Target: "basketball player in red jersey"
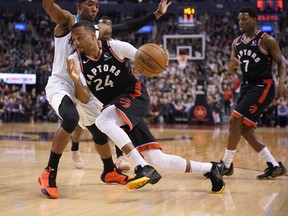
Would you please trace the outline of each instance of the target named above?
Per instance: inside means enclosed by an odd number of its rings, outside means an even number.
[[[86,127],[92,134],[96,150],[99,154],[104,164],[104,170],[101,176],[101,180],[106,183],[115,182],[121,184],[125,184],[129,177],[122,174],[115,166],[113,162],[107,136],[97,129],[94,123],[95,119],[99,113],[102,105],[95,97],[91,97],[89,103],[84,104],[76,100],[74,96],[74,85],[69,76],[66,69],[66,58],[75,48],[71,42],[71,29],[74,24],[80,20],[87,20],[94,21],[99,11],[99,0],[77,0],[76,6],[77,8],[77,15],[74,15],[58,6],[54,0],[42,0],[43,7],[53,21],[57,24],[54,30],[54,37],[55,45],[53,66],[51,75],[46,86],[46,95],[49,102],[53,108],[62,120],[61,126],[57,130],[53,139],[52,147],[48,163],[38,179],[41,192],[49,198],[58,198],[58,189],[56,185],[56,181],[57,171],[60,159],[71,137],[71,135],[77,126]],[[113,34],[127,34],[135,31],[165,14],[170,3],[167,3],[167,0],[161,0],[156,11],[145,16],[121,25],[117,25],[113,27]],[[107,33],[104,25],[98,25],[96,31],[97,38],[100,38]],[[72,147],[75,152],[81,133],[77,130],[77,138],[73,137],[74,144],[77,145]],[[77,165],[79,169],[83,164],[79,163]]]
[[[275,88],[273,80],[271,67],[273,60],[277,64],[279,77],[278,92],[281,97],[287,98],[288,92],[285,84],[286,74],[286,67],[279,47],[275,39],[266,33],[256,29],[257,11],[252,8],[244,8],[239,11],[238,17],[239,27],[242,34],[233,41],[232,48],[231,60],[228,66],[229,73],[235,73],[239,67],[242,73],[242,83],[240,92],[240,96],[229,120],[229,127],[228,144],[224,156],[222,160],[225,165],[224,175],[233,175],[233,158],[241,136],[243,136],[260,157],[264,159],[268,165],[263,174],[257,176],[257,179],[267,179],[285,175],[286,169],[281,162],[277,162],[263,142],[255,132],[257,125],[257,121],[263,112],[273,100],[275,96]]]
[[[75,85],[75,95],[81,102],[86,103],[90,100],[91,93],[103,103],[104,108],[96,119],[95,123],[99,129],[110,137],[113,141],[131,160],[135,166],[135,177],[131,180],[127,181],[126,186],[131,189],[140,188],[148,183],[155,184],[160,180],[161,176],[153,167],[147,164],[146,160],[152,165],[168,170],[186,173],[197,172],[205,173],[205,176],[212,181],[212,193],[221,193],[224,189],[225,185],[222,179],[222,173],[224,169],[224,164],[213,162],[205,163],[187,160],[179,156],[166,154],[161,151],[161,146],[155,139],[151,133],[143,118],[148,112],[150,104],[150,100],[145,85],[136,79],[127,66],[126,58],[133,60],[137,49],[130,44],[120,41],[98,41],[95,33],[95,29],[92,23],[88,21],[81,21],[72,26],[72,39],[74,44],[77,48],[77,52],[70,55],[67,61],[67,69],[69,74]],[[139,185],[132,183],[139,179]],[[143,159],[139,152],[143,155]]]

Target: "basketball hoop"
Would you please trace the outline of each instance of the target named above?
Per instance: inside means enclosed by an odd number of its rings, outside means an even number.
[[[180,70],[184,70],[186,67],[189,56],[190,55],[184,54],[179,54],[181,55],[177,55],[178,66]]]

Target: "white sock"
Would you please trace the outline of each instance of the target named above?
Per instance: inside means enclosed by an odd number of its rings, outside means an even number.
[[[137,150],[138,149],[134,149],[128,153],[127,156],[134,164],[136,166],[141,165],[143,167],[148,164],[146,162],[143,158],[139,153]]]
[[[279,164],[272,155],[267,147],[263,148],[259,153],[258,151],[258,155],[262,158],[267,162],[271,162],[273,165],[274,166],[279,166]]]
[[[236,152],[236,150],[228,150],[226,147],[225,152],[225,153],[222,160],[226,168],[230,168],[231,164],[233,161],[234,156]]]
[[[205,173],[210,172],[212,167],[212,163],[207,163],[192,161],[190,161],[191,167],[191,172],[200,172]]]

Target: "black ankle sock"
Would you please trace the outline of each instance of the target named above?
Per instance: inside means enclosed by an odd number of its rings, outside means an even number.
[[[50,154],[49,162],[48,163],[48,167],[50,167],[56,171],[57,171],[59,162],[62,155],[63,154],[58,154],[51,151]]]
[[[109,172],[113,171],[115,166],[114,161],[113,163],[112,157],[107,158],[109,159],[103,159],[101,158],[102,161],[104,166],[104,171]]]
[[[72,151],[78,151],[79,149],[79,142],[75,142],[72,140],[71,152]]]
[[[123,156],[123,152],[117,147],[119,146],[115,146],[116,150],[116,154],[117,158],[121,156]]]

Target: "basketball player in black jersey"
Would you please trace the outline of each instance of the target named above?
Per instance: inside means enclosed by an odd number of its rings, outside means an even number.
[[[70,31],[75,22],[79,20],[89,20],[94,22],[99,11],[99,0],[76,0],[77,15],[73,15],[68,11],[63,9],[52,0],[42,0],[43,7],[49,16],[56,24],[54,31],[55,50],[56,50],[52,69],[52,73],[46,87],[46,93],[49,99],[49,102],[58,114],[62,121],[54,136],[51,150],[49,160],[46,167],[42,172],[38,179],[41,192],[49,198],[58,199],[58,189],[56,185],[56,179],[59,162],[62,155],[70,139],[73,131],[73,143],[72,150],[79,155],[79,151],[77,151],[81,133],[81,129],[78,125],[85,126],[91,132],[95,145],[95,149],[99,154],[104,165],[104,169],[101,175],[101,180],[107,183],[116,182],[120,184],[126,184],[128,176],[122,174],[115,166],[108,141],[108,137],[96,128],[93,117],[91,122],[82,123],[81,120],[90,118],[91,111],[86,107],[84,114],[79,115],[79,108],[85,109],[81,104],[77,104],[78,109],[76,110],[73,84],[67,73],[65,59],[72,49],[70,41]],[[125,35],[136,31],[145,25],[159,18],[166,13],[167,9],[170,4],[165,0],[160,0],[158,8],[155,12],[147,14],[147,15],[120,25],[113,26],[113,35]],[[103,25],[99,25],[97,33],[100,39],[107,31]],[[96,101],[91,100],[92,104]],[[83,165],[83,163],[78,165]]]
[[[239,11],[238,17],[239,27],[242,34],[233,41],[232,48],[231,61],[229,62],[228,69],[230,73],[235,73],[239,67],[242,73],[242,83],[240,92],[240,96],[229,120],[229,127],[228,144],[224,156],[222,160],[225,165],[224,175],[233,175],[233,158],[239,141],[242,135],[251,146],[258,154],[262,158],[266,161],[268,167],[263,174],[257,176],[257,179],[267,179],[285,175],[286,169],[281,162],[277,162],[263,142],[256,134],[257,121],[263,112],[273,100],[275,96],[275,88],[273,80],[271,67],[273,60],[277,64],[279,77],[278,92],[281,97],[287,98],[287,88],[285,84],[286,72],[286,67],[279,47],[275,39],[266,33],[256,29],[257,11],[252,8],[244,8]]]
[[[85,103],[90,100],[90,92],[103,103],[104,108],[95,121],[96,126],[104,133],[108,135],[114,142],[131,160],[135,166],[135,177],[127,181],[126,186],[131,189],[135,189],[143,186],[150,182],[153,184],[159,181],[161,177],[155,169],[147,164],[145,160],[152,165],[163,169],[185,173],[198,172],[204,173],[206,177],[212,181],[212,193],[221,193],[224,189],[225,185],[222,179],[222,173],[224,169],[224,164],[213,162],[206,163],[187,160],[179,156],[167,154],[161,151],[161,146],[155,139],[143,119],[147,115],[150,104],[150,99],[145,86],[139,81],[135,77],[127,65],[126,58],[133,60],[137,49],[129,43],[118,41],[98,41],[95,35],[95,29],[92,23],[88,21],[82,21],[75,24],[72,28],[72,39],[74,44],[77,48],[77,52],[73,53],[67,60],[67,69],[69,74],[75,85],[75,95],[81,102]],[[139,152],[143,155],[143,159]]]

